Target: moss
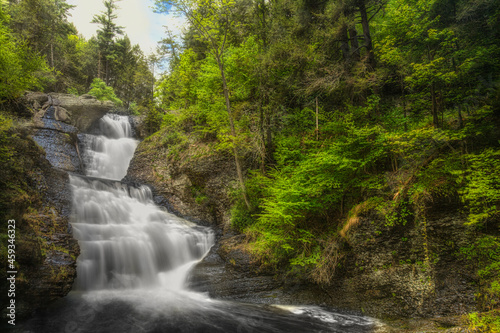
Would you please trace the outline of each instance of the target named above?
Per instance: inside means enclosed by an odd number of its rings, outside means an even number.
[[[492,311],[480,313],[476,312],[471,313],[466,315],[465,318],[469,329],[474,332],[500,332],[500,310],[492,310]]]

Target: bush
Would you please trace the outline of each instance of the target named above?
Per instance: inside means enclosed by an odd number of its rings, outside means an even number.
[[[463,200],[469,208],[469,224],[481,224],[485,222],[489,219],[499,215],[500,193],[500,150],[489,148],[478,154],[471,154],[464,156],[469,165],[466,171],[461,173],[462,179],[465,183],[464,189],[460,191]]]
[[[154,133],[160,129],[162,122],[163,118],[161,113],[158,108],[157,109],[154,105],[150,105],[149,111],[148,111],[144,122],[146,130],[149,135]]]
[[[114,91],[113,88],[106,85],[105,82],[98,78],[95,78],[92,83],[91,86],[91,90],[87,93],[90,95],[95,96],[98,100],[103,101],[107,100],[111,101],[118,106],[120,106],[123,104],[121,100],[116,96]]]

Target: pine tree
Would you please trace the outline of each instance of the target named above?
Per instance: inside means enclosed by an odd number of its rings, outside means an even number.
[[[97,32],[99,51],[99,64],[104,60],[104,80],[108,86],[110,82],[110,72],[111,62],[116,58],[115,47],[115,38],[119,35],[123,35],[123,27],[117,25],[114,21],[116,20],[117,16],[115,12],[118,7],[116,4],[117,0],[104,0],[104,4],[106,8],[100,15],[95,15],[90,23],[95,23],[101,25],[100,29]],[[102,79],[101,66],[99,66],[98,73],[98,77]]]

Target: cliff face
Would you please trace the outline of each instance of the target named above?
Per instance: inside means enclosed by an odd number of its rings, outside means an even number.
[[[140,143],[130,164],[125,181],[135,182],[152,185],[159,201],[160,196],[167,200],[163,203],[168,205],[173,211],[182,216],[192,219],[219,226],[228,225],[230,216],[229,209],[231,204],[230,193],[237,185],[234,158],[228,154],[207,154],[209,147],[203,144],[191,142],[186,143],[185,150],[178,153],[171,150],[161,142],[165,133],[159,132]]]
[[[19,124],[12,127],[5,136],[4,145],[13,154],[8,163],[4,163],[0,166],[2,174],[2,194],[0,198],[2,230],[7,230],[7,220],[16,219],[16,266],[18,273],[16,279],[16,315],[18,319],[27,316],[35,310],[65,295],[71,290],[76,274],[76,262],[79,252],[78,242],[72,237],[70,221],[72,206],[72,195],[67,172],[82,173],[82,165],[79,157],[78,140],[77,134],[88,129],[92,123],[110,110],[111,105],[102,103],[92,98],[58,94],[28,93],[16,106],[16,114],[25,116],[16,120]],[[6,239],[2,239],[2,258],[6,258],[6,243]],[[6,274],[4,269],[0,277],[2,281],[2,290],[5,290]],[[9,106],[2,106],[9,111]]]
[[[406,317],[410,318],[444,316],[457,316],[477,310],[474,295],[477,290],[477,280],[467,263],[458,256],[459,249],[472,243],[475,235],[468,231],[464,225],[466,218],[457,212],[456,207],[442,203],[430,209],[425,221],[410,221],[404,226],[386,227],[384,217],[371,212],[360,218],[359,224],[350,231],[344,244],[346,256],[343,264],[327,291],[336,306],[357,309],[381,318],[391,318]]]
[[[459,212],[459,203],[452,201],[435,202],[427,209],[425,217],[410,219],[406,225],[387,225],[385,218],[372,210],[360,215],[358,223],[337,239],[341,265],[335,271],[331,285],[319,286],[304,280],[292,279],[281,273],[267,271],[258,265],[245,248],[245,235],[239,235],[229,227],[231,199],[230,194],[237,184],[233,158],[210,150],[203,143],[188,141],[182,151],[173,150],[161,140],[168,134],[159,132],[148,138],[140,144],[128,170],[127,180],[152,185],[158,197],[164,198],[174,211],[186,216],[209,223],[219,232],[219,240],[209,254],[194,270],[191,280],[191,287],[200,291],[208,291],[212,297],[229,298],[257,302],[291,304],[320,304],[342,309],[355,310],[380,318],[426,318],[438,316],[456,317],[475,310],[476,277],[466,262],[462,261],[458,254],[459,249],[472,243],[476,235],[464,226],[465,218]],[[454,326],[458,321],[453,319],[442,325]]]

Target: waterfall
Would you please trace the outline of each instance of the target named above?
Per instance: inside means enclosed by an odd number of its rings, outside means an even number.
[[[207,253],[214,241],[213,233],[210,229],[197,226],[162,210],[154,204],[151,191],[147,186],[133,187],[117,181],[125,176],[130,161],[138,142],[131,137],[132,132],[128,117],[115,115],[107,115],[99,120],[99,135],[85,134],[84,139],[85,145],[83,153],[87,177],[71,176],[70,181],[73,192],[73,200],[74,220],[72,224],[75,238],[79,241],[81,252],[77,262],[77,273],[76,290],[124,289],[162,287],[181,290],[189,268]]]
[[[83,152],[83,159],[86,167],[85,169],[88,176],[118,180],[122,179],[126,174],[129,163],[132,158],[138,143],[132,136],[132,130],[128,117],[108,114],[101,118],[98,123],[99,135],[86,134],[82,135],[85,148]]]
[[[266,306],[214,299],[205,294],[188,290],[184,285],[190,268],[206,254],[214,243],[214,234],[210,228],[201,227],[168,213],[154,204],[151,191],[147,186],[133,187],[119,181],[125,174],[138,142],[132,138],[132,132],[127,116],[107,115],[100,120],[97,133],[83,135],[86,176],[70,175],[70,182],[73,192],[73,218],[72,225],[74,237],[79,241],[81,253],[77,261],[77,278],[74,289],[69,295],[52,305],[20,327],[16,327],[16,332],[57,333],[101,333],[122,332],[133,333],[178,332],[185,333],[270,332],[371,332],[377,323],[367,317],[330,312],[316,306]]]

